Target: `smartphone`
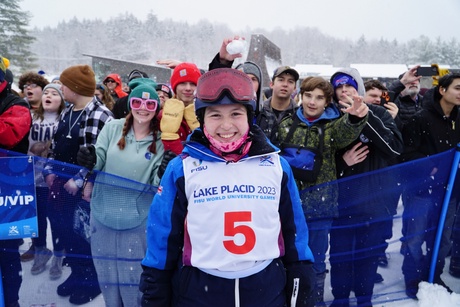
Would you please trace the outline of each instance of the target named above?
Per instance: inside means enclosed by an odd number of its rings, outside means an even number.
[[[416,75],[419,76],[437,76],[438,74],[438,70],[436,66],[421,66],[417,68]]]
[[[383,92],[381,98],[381,103],[380,103],[382,106],[388,102],[394,102],[395,96],[395,92],[391,91],[386,91],[388,92]]]

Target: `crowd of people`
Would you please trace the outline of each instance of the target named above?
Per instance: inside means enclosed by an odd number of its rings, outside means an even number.
[[[72,271],[55,291],[74,305],[85,304],[101,294],[107,306],[326,306],[324,296],[326,275],[329,274],[334,307],[349,306],[353,292],[359,307],[372,306],[374,284],[383,280],[377,268],[387,266],[386,248],[393,235],[393,217],[400,202],[404,207],[401,248],[404,259],[402,267],[407,296],[416,300],[419,282],[428,280],[435,231],[424,231],[437,227],[440,210],[437,199],[441,199],[446,187],[438,178],[443,171],[433,162],[428,173],[420,172],[417,193],[408,187],[406,176],[370,176],[359,181],[359,188],[388,187],[388,193],[356,198],[356,182],[344,179],[448,151],[460,142],[460,113],[460,74],[447,74],[422,96],[416,66],[401,74],[397,80],[387,86],[377,80],[364,81],[355,68],[338,69],[329,80],[319,77],[301,79],[297,70],[285,65],[276,68],[271,76],[269,98],[264,94],[261,68],[250,60],[233,67],[242,54],[230,54],[226,46],[241,37],[236,36],[224,40],[205,73],[193,63],[168,60],[163,61],[172,71],[169,83],[155,83],[146,73],[134,68],[126,78],[113,71],[99,83],[89,65],[75,65],[67,68],[51,81],[37,72],[26,72],[18,77],[19,94],[12,90],[13,77],[6,58],[0,56],[0,148],[34,156],[38,236],[33,238],[27,251],[20,254],[21,240],[0,240],[0,263],[7,307],[20,306],[21,262],[32,261],[31,274],[38,275],[47,270],[51,280],[62,279],[64,265]],[[451,291],[441,278],[447,255],[451,255],[449,271],[452,276],[460,277],[460,218],[456,218],[460,196],[454,192],[450,201],[433,281]],[[89,218],[81,218],[79,230],[74,221],[76,210]],[[126,184],[117,186],[111,176],[127,179]],[[51,245],[47,244],[47,225],[51,228]],[[330,269],[326,260],[328,249]]]

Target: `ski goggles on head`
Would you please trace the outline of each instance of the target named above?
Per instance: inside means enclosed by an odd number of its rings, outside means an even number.
[[[211,102],[219,100],[219,99],[226,90],[235,100],[242,102],[247,102],[255,99],[255,94],[251,80],[245,73],[235,69],[227,68],[221,68],[212,70],[204,74],[198,81],[196,92],[196,98],[206,102]]]
[[[158,101],[153,99],[145,99],[134,97],[133,96],[130,100],[130,105],[131,109],[136,110],[137,110],[141,109],[142,105],[144,106],[147,111],[154,112],[156,111],[158,105]]]

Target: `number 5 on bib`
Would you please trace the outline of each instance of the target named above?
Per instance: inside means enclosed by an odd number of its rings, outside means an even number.
[[[243,211],[241,212],[228,212],[224,213],[224,235],[227,237],[233,237],[233,239],[223,241],[224,246],[230,253],[237,254],[245,254],[251,251],[254,247],[256,242],[256,238],[254,230],[248,225],[237,225],[237,224],[246,222],[249,224],[252,220],[252,212],[248,211]],[[245,239],[243,244],[239,245],[235,244],[235,236],[238,234],[242,235]]]

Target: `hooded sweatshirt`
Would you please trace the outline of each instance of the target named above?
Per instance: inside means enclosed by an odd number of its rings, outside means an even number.
[[[368,120],[358,138],[345,148],[337,152],[337,176],[338,178],[356,175],[380,169],[392,165],[403,149],[403,145],[401,133],[398,129],[394,120],[386,109],[381,106],[369,104]],[[353,187],[349,187],[345,184],[341,185],[339,203],[339,215],[343,217],[349,217],[348,222],[355,223],[369,220],[375,218],[389,217],[396,213],[397,200],[397,196],[390,193],[386,194],[382,197],[379,193],[370,196],[368,201],[364,203],[355,203],[358,201],[350,197],[346,197],[348,191],[353,191]],[[343,154],[357,144],[359,141],[368,147],[369,153],[365,160],[352,166],[348,166],[343,159]],[[357,92],[360,96],[364,96],[365,90],[363,81],[358,71],[353,68],[343,68],[336,72],[331,78],[331,83],[337,73],[344,73],[354,78],[358,86]],[[394,177],[390,183],[388,177],[380,176],[368,176],[367,180],[362,183],[374,187],[384,187],[389,185],[392,188],[396,187],[397,183]]]
[[[110,74],[106,76],[107,77],[103,80],[104,84],[108,78],[113,79],[117,84],[114,90],[115,93],[111,93],[114,98],[116,99],[128,96],[128,94],[122,90],[122,82],[121,77],[117,74]]]

